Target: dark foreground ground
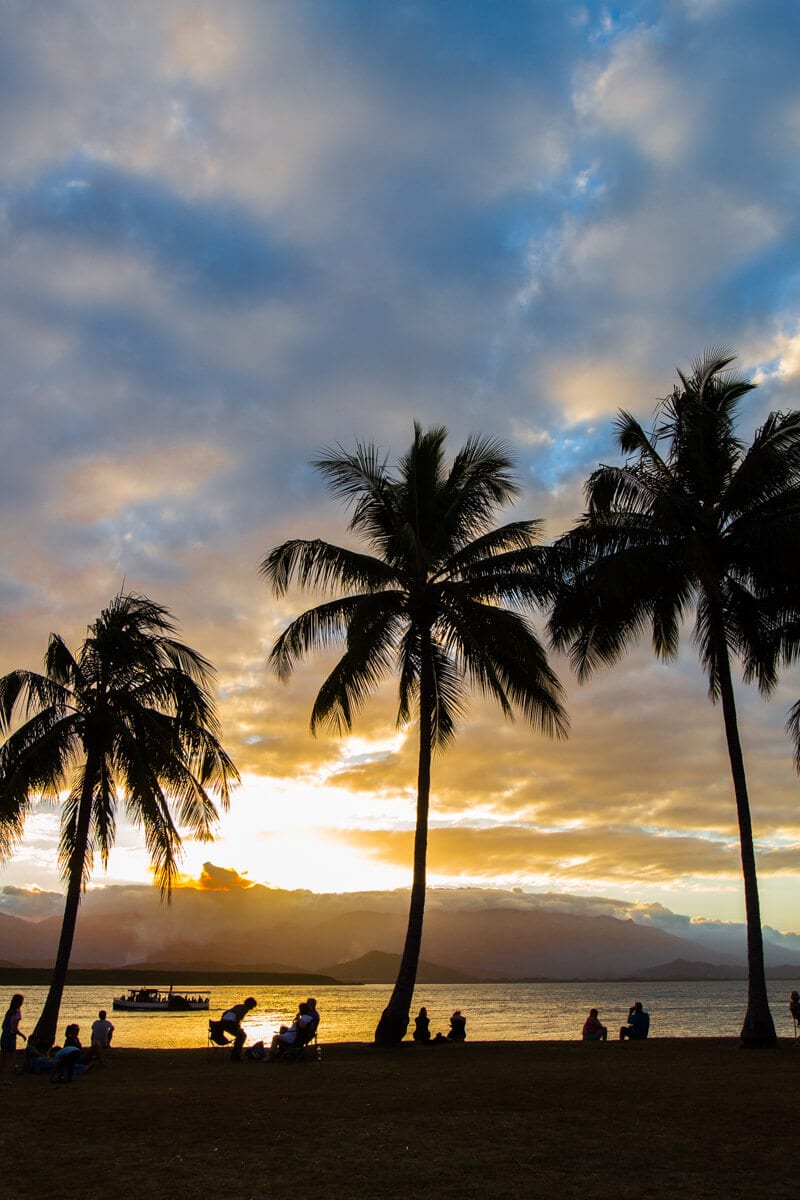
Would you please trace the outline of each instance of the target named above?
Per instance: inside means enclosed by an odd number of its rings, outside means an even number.
[[[742,1051],[733,1040],[662,1040],[642,1044],[488,1043],[381,1051],[359,1044],[325,1046],[322,1062],[231,1064],[225,1052],[113,1050],[105,1067],[75,1079],[71,1085],[52,1085],[47,1077],[19,1076],[0,1090],[0,1195],[18,1200],[106,1200],[301,1198],[549,1198],[774,1198],[800,1195],[800,1043],[783,1042],[773,1051]]]

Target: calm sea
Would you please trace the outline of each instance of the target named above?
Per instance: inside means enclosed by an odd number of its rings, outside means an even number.
[[[598,1008],[611,1036],[616,1036],[634,1000],[640,999],[651,1015],[651,1036],[663,1037],[738,1036],[746,1006],[746,986],[743,981],[654,983],[645,986],[619,982],[440,985],[419,986],[415,994],[413,1012],[426,1005],[433,1032],[447,1032],[450,1014],[458,1007],[466,1017],[469,1040],[559,1040],[579,1038],[581,1027],[590,1007]],[[269,1040],[281,1022],[291,1019],[304,995],[295,987],[243,986],[185,990],[211,990],[211,1013],[159,1014],[112,1012],[112,998],[124,989],[106,985],[66,987],[61,1009],[59,1033],[68,1022],[78,1022],[85,1042],[98,1010],[105,1007],[115,1026],[114,1045],[142,1048],[183,1048],[205,1046],[208,1019],[252,993],[259,1005],[245,1023],[250,1041]],[[318,987],[315,992],[321,1014],[320,1040],[324,1042],[371,1041],[377,1020],[391,993],[390,986]],[[789,990],[800,985],[800,981],[770,983],[770,1001],[779,1036],[792,1036],[793,1028],[788,1009]],[[17,989],[25,994],[21,1029],[30,1033],[47,993],[45,987],[4,988],[0,1000],[4,1010],[9,997]]]

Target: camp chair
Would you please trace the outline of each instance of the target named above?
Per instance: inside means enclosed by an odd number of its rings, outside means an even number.
[[[317,1039],[317,1033],[319,1022],[319,1014],[315,1014],[314,1018],[304,1027],[298,1031],[296,1039],[293,1044],[280,1047],[275,1061],[300,1062],[304,1060],[307,1048],[313,1041],[316,1059],[320,1060],[322,1056],[322,1048]]]
[[[210,1019],[208,1023],[206,1053],[207,1061],[211,1058],[217,1048],[226,1048],[232,1044],[231,1040],[227,1037],[223,1029],[221,1020],[217,1019]]]

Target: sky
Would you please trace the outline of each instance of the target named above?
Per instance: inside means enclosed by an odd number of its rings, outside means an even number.
[[[411,441],[413,422],[446,425],[451,453],[473,432],[502,439],[517,465],[521,497],[500,519],[540,518],[552,539],[581,515],[583,482],[599,462],[617,462],[612,421],[622,406],[647,423],[677,377],[708,346],[728,346],[757,388],[742,404],[740,434],[748,442],[768,412],[800,406],[800,9],[790,0],[668,0],[613,4],[510,0],[239,0],[204,4],[169,0],[0,0],[0,340],[3,467],[0,476],[0,670],[39,668],[51,630],[74,646],[121,586],[168,606],[184,639],[214,662],[224,740],[243,776],[213,845],[185,843],[185,878],[200,879],[205,862],[265,885],[330,892],[408,886],[416,782],[414,730],[397,730],[394,685],[379,692],[347,739],[309,735],[310,706],[330,661],[312,658],[284,685],[265,670],[273,639],[315,596],[271,597],[257,570],[267,550],[293,536],[348,542],[347,515],[310,464],[323,448],[372,440],[395,462]],[[553,744],[475,698],[450,750],[434,762],[429,877],[434,886],[521,888],[662,904],[677,912],[738,922],[744,914],[734,808],[720,712],[710,702],[687,628],[676,663],[659,664],[646,643],[580,688],[562,657],[552,658],[567,691],[570,739]],[[782,930],[799,930],[800,812],[785,715],[800,693],[800,672],[792,669],[768,701],[740,683],[738,697],[757,844],[764,921]],[[58,810],[35,804],[16,855],[0,869],[0,887],[55,888]],[[141,834],[122,821],[104,884],[138,883],[150,878]]]

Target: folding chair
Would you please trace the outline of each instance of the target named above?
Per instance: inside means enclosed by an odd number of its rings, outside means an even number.
[[[216,1049],[223,1049],[229,1047],[232,1043],[223,1030],[221,1020],[210,1019],[208,1023],[207,1033],[206,1056],[208,1062],[215,1056]]]
[[[298,1032],[296,1040],[293,1044],[283,1046],[277,1056],[275,1061],[298,1062],[304,1061],[307,1048],[313,1044],[314,1057],[320,1061],[322,1057],[322,1047],[317,1040],[317,1031],[319,1023],[319,1016]]]

